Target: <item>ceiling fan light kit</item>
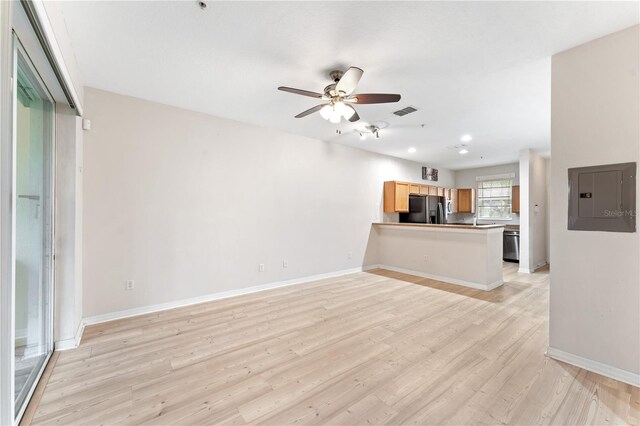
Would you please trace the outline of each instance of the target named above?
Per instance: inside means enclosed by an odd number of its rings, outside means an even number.
[[[320,93],[299,89],[282,86],[277,88],[279,90],[300,95],[324,100],[330,102],[324,104],[318,105],[296,115],[295,118],[301,118],[319,111],[322,118],[336,124],[340,123],[343,118],[350,122],[357,122],[360,118],[352,104],[372,104],[398,102],[402,96],[395,94],[362,94],[352,95],[363,74],[363,70],[356,67],[351,67],[345,72],[335,70],[329,73],[330,78],[335,82],[325,87],[324,93]]]

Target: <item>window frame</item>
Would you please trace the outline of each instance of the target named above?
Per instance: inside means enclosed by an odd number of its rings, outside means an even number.
[[[481,220],[510,221],[514,219],[514,214],[512,210],[513,206],[513,195],[512,188],[514,184],[514,174],[504,174],[506,175],[501,175],[478,177],[476,178],[477,182],[476,189],[476,210],[477,219]],[[509,188],[508,195],[508,216],[498,216],[494,217],[490,216],[482,216],[481,213],[483,207],[480,201],[481,199],[490,200],[495,199],[500,200],[504,200],[504,197],[498,197],[494,198],[488,197],[481,197],[482,190],[487,190],[484,186],[487,182],[495,182],[497,181],[509,181],[508,186],[502,186],[497,188]]]

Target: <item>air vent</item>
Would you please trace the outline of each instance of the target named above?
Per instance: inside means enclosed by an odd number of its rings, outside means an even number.
[[[398,116],[403,116],[414,112],[418,110],[417,109],[411,106],[404,108],[394,112],[392,113]]]

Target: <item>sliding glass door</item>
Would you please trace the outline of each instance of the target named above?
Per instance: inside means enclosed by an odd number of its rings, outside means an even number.
[[[14,381],[15,416],[22,412],[53,349],[52,333],[53,273],[53,189],[54,103],[46,88],[17,38],[14,38],[15,46],[14,105],[14,163],[13,211],[14,319],[15,328]]]

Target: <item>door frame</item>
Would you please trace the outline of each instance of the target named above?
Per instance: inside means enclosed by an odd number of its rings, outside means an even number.
[[[13,267],[12,224],[14,220],[12,215],[13,159],[13,80],[13,31],[24,37],[22,41],[32,55],[31,59],[35,64],[50,93],[54,93],[56,104],[71,104],[75,106],[76,115],[82,116],[82,104],[74,85],[47,13],[43,0],[18,0],[14,1],[0,1],[0,425],[14,424],[14,368],[15,342],[12,273]],[[56,155],[54,134],[51,175],[55,176]],[[55,179],[52,197],[54,221],[52,225],[55,236]],[[55,253],[52,251],[53,273],[55,278]],[[52,309],[55,313],[55,299],[51,297]],[[56,291],[54,282],[52,291]],[[52,243],[55,250],[55,239]]]
[[[56,174],[55,123],[55,101],[46,85],[42,79],[17,35],[13,31],[12,36],[12,74],[11,101],[12,105],[11,134],[11,174],[10,191],[11,197],[10,214],[11,220],[10,231],[11,250],[9,254],[11,267],[10,276],[11,297],[10,341],[11,382],[10,386],[14,417],[12,420],[15,424],[19,423],[25,411],[54,350],[54,338],[55,256],[55,188]],[[47,158],[49,175],[47,192],[49,196],[49,209],[45,212],[43,204],[43,220],[46,212],[50,225],[43,234],[43,242],[49,255],[47,269],[47,279],[49,286],[46,297],[48,304],[46,315],[48,321],[47,338],[46,345],[48,350],[43,363],[35,375],[35,379],[27,393],[19,412],[15,411],[15,314],[15,273],[16,237],[15,233],[16,225],[16,207],[17,203],[16,186],[17,122],[17,87],[18,55],[21,55],[23,59],[31,69],[33,75],[43,90],[52,107],[49,133],[50,138]],[[46,252],[42,254],[46,257]]]
[[[6,1],[0,1],[0,424],[7,425],[14,423],[14,386],[15,354],[14,347],[15,343],[13,303],[14,295],[12,281],[12,209],[11,190],[13,185],[12,172],[13,155],[12,151],[13,141],[13,99],[12,80],[13,76],[12,17],[14,2]]]

